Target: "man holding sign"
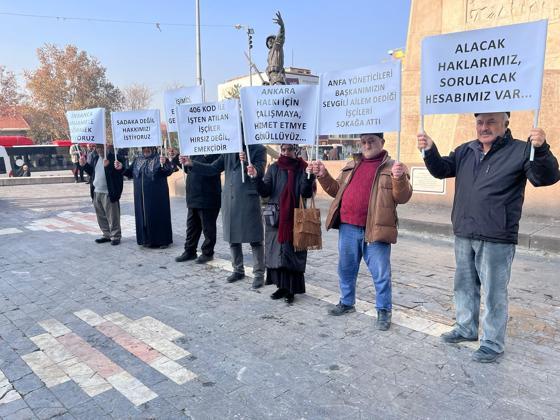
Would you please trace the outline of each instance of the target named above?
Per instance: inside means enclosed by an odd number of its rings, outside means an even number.
[[[227,278],[227,282],[235,282],[245,277],[242,247],[242,243],[250,243],[252,250],[254,264],[253,268],[254,280],[252,286],[256,290],[264,285],[264,272],[265,268],[263,243],[264,237],[260,199],[255,184],[247,180],[243,183],[242,175],[247,169],[247,156],[244,151],[238,154],[232,153],[224,154],[210,164],[203,163],[184,156],[179,157],[181,164],[190,168],[191,173],[207,176],[216,176],[225,172],[222,200],[223,237],[225,241],[229,242],[234,272]],[[260,178],[264,175],[266,163],[266,148],[261,145],[255,145],[250,147],[250,160]]]
[[[114,168],[116,159],[115,154],[110,152],[105,155],[104,144],[96,144],[96,155],[92,158],[91,163],[86,162],[86,157],[82,155],[79,159],[79,164],[90,177],[90,192],[93,202],[98,222],[104,236],[95,240],[96,243],[100,243],[111,242],[111,245],[119,245],[121,238],[120,213],[120,205],[119,201],[123,190],[123,178],[122,174]]]
[[[339,229],[339,259],[338,270],[341,295],[340,302],[329,311],[330,315],[338,316],[355,311],[355,294],[357,275],[363,257],[372,275],[376,291],[377,329],[384,331],[388,330],[391,323],[392,305],[390,256],[391,246],[397,239],[397,222],[396,205],[407,203],[413,194],[406,166],[391,159],[383,148],[385,140],[382,133],[365,133],[360,135],[362,155],[357,159],[349,162],[336,180],[330,175],[321,161],[313,162],[313,171],[326,193],[335,198],[330,207],[326,222],[327,229],[334,228]]]
[[[473,355],[473,360],[484,363],[493,362],[503,354],[508,312],[508,298],[507,289],[517,240],[525,187],[527,179],[536,187],[552,185],[560,179],[558,163],[545,139],[545,132],[538,127],[529,131],[529,142],[514,139],[509,129],[509,112],[475,113],[477,139],[460,145],[448,156],[442,157],[432,139],[424,132],[417,134],[418,148],[424,150],[426,167],[433,176],[440,179],[455,177],[455,197],[453,206],[452,219],[455,241],[456,270],[454,284],[454,293],[456,309],[456,323],[453,330],[442,335],[442,341],[449,343],[457,343],[463,341],[476,341],[478,337],[481,284],[485,291],[485,312],[482,322],[482,335],[479,348]],[[531,143],[535,149],[534,162],[529,161]]]

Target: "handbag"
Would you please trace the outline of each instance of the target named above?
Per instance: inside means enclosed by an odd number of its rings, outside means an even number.
[[[279,208],[277,204],[273,203],[268,203],[264,208],[262,212],[263,217],[266,225],[272,227],[278,227],[279,223]]]
[[[299,208],[294,208],[293,246],[296,251],[313,250],[319,250],[322,248],[321,223],[320,209],[316,208],[313,195],[311,198],[311,204],[310,208],[305,208],[303,202],[303,198],[300,196]]]

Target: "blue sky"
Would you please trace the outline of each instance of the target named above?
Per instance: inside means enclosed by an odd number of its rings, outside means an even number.
[[[0,0],[0,12],[156,22],[161,22],[161,32],[153,25],[103,23],[8,16],[0,14],[0,64],[15,72],[21,80],[24,69],[34,69],[38,65],[35,50],[46,42],[63,46],[70,43],[96,57],[106,67],[109,80],[119,87],[124,87],[134,82],[148,85],[155,93],[153,107],[161,107],[162,91],[172,84],[194,85],[196,76],[195,59],[195,0],[111,0],[80,1],[76,0]],[[308,68],[315,74],[331,70],[352,68],[377,63],[387,58],[387,49],[405,47],[410,4],[410,0],[369,0],[325,1],[288,0],[273,2],[253,1],[201,0],[201,25],[224,25],[220,26],[201,26],[202,55],[202,75],[205,81],[207,100],[215,100],[217,96],[217,84],[248,72],[243,52],[248,47],[245,32],[232,28],[237,22],[255,28],[253,58],[258,67],[263,70],[266,64],[265,36],[277,33],[277,26],[271,21],[277,9],[282,13],[286,26],[285,66],[293,66]],[[194,26],[168,26],[164,23],[180,23]]]

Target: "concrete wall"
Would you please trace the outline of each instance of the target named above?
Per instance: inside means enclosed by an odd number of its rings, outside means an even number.
[[[420,126],[419,111],[421,41],[425,36],[525,22],[548,18],[549,22],[542,103],[539,125],[547,132],[547,140],[550,144],[555,155],[560,157],[560,119],[558,112],[560,108],[560,0],[412,0],[406,51],[406,56],[403,62],[403,124],[401,152],[403,162],[411,166],[423,166],[416,144],[415,138]],[[463,142],[476,138],[475,124],[473,115],[429,115],[425,119],[425,130],[435,141],[440,151],[446,154]],[[537,189],[528,184],[524,212],[528,214],[555,216],[560,215],[560,184],[550,187]],[[531,112],[512,112],[510,127],[515,138],[526,139],[532,126],[533,116]],[[454,180],[447,180],[447,194],[442,196],[415,194],[412,202],[451,205],[454,191]],[[391,155],[395,154],[395,135],[387,135],[386,145]]]

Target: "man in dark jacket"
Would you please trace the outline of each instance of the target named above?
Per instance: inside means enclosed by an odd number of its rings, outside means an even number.
[[[185,165],[183,170],[187,173],[186,186],[186,200],[188,212],[187,215],[186,238],[183,254],[175,258],[176,262],[181,262],[196,259],[196,263],[204,263],[213,259],[214,249],[216,242],[216,223],[221,204],[221,182],[219,174],[207,176],[192,172],[190,167]],[[192,156],[191,160],[206,164],[211,164],[221,157],[218,153],[211,155]],[[201,250],[202,254],[197,258],[197,248],[201,233],[204,233],[204,241],[201,246]],[[180,166],[178,154],[172,161],[176,166]]]
[[[442,335],[442,341],[449,343],[478,340],[480,301],[480,285],[485,289],[485,312],[482,322],[482,335],[479,348],[473,355],[473,360],[486,363],[494,361],[503,354],[508,314],[508,298],[507,291],[515,249],[518,239],[519,224],[527,179],[536,187],[552,185],[560,179],[558,163],[545,139],[545,132],[539,128],[531,129],[528,142],[514,139],[508,129],[510,112],[475,114],[478,139],[460,145],[448,156],[442,157],[431,138],[425,133],[418,133],[418,148],[425,151],[424,161],[431,174],[439,179],[455,177],[455,195],[452,213],[452,220],[455,237],[456,270],[454,284],[454,291],[456,310],[456,323],[453,330]],[[530,161],[531,142],[535,149],[534,161]]]
[[[100,144],[96,146],[96,155],[92,156],[91,163],[87,162],[85,157],[81,156],[79,160],[80,165],[90,177],[90,191],[97,217],[98,223],[103,233],[102,237],[95,240],[96,243],[100,243],[111,242],[112,245],[119,245],[121,238],[120,213],[120,205],[119,201],[123,190],[123,178],[122,173],[116,170],[114,166],[115,157],[113,152],[109,152],[106,159],[101,158],[104,154],[104,146]]]
[[[225,175],[222,196],[222,208],[223,232],[224,240],[230,243],[230,248],[234,272],[227,278],[227,282],[234,282],[245,278],[242,248],[242,243],[250,243],[252,250],[254,264],[253,269],[254,279],[252,287],[256,289],[262,287],[264,283],[264,271],[265,267],[263,242],[264,236],[260,199],[255,184],[248,179],[242,182],[242,171],[246,173],[247,163],[245,154],[228,153],[223,155],[211,164],[205,164],[191,159],[185,156],[180,156],[181,164],[192,167],[192,173],[209,176],[218,175],[223,171]],[[251,163],[257,171],[259,177],[263,176],[266,164],[266,148],[261,145],[251,145],[250,150]]]

